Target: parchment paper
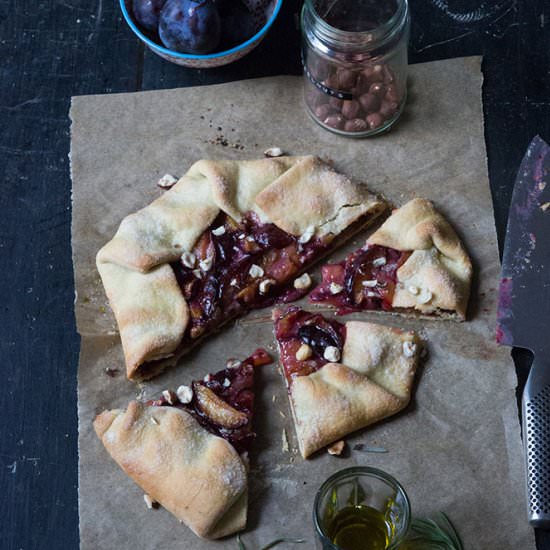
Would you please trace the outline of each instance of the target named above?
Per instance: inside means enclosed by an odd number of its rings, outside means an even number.
[[[337,168],[363,181],[398,205],[416,196],[430,197],[456,227],[471,254],[476,272],[468,323],[418,321],[364,314],[354,317],[419,329],[429,342],[429,359],[417,377],[417,386],[411,405],[401,414],[346,438],[351,447],[359,442],[388,449],[385,455],[352,451],[348,458],[333,458],[323,451],[307,462],[299,457],[285,387],[274,365],[258,370],[257,439],[251,459],[249,523],[243,539],[253,550],[279,536],[305,537],[308,542],[299,548],[313,548],[317,545],[310,515],[315,492],[326,477],[344,467],[360,464],[379,467],[399,478],[411,498],[413,514],[421,517],[442,510],[452,518],[468,549],[526,550],[534,547],[534,537],[526,521],[522,456],[514,390],[516,379],[509,351],[494,344],[496,293],[499,265],[483,135],[480,58],[465,58],[411,66],[410,99],[401,121],[389,134],[368,140],[343,139],[320,128],[308,117],[302,105],[300,77],[276,77],[197,88],[74,98],[72,108],[73,248],[77,292],[76,315],[82,342],[78,379],[80,536],[82,549],[238,549],[234,537],[218,542],[201,541],[163,509],[150,511],[145,506],[140,489],[112,461],[92,431],[92,418],[105,408],[123,407],[137,395],[147,398],[223,367],[227,357],[244,357],[260,345],[275,351],[268,310],[256,311],[205,342],[201,348],[183,358],[181,365],[142,387],[126,381],[119,338],[93,260],[98,249],[111,238],[123,217],[150,202],[161,193],[154,183],[164,174],[182,175],[194,161],[203,158],[259,158],[267,147],[279,146],[289,154],[316,154],[333,160]],[[365,233],[332,256],[336,260],[365,241]],[[283,429],[288,435],[290,451],[283,451]],[[118,377],[107,376],[105,368],[121,369]]]

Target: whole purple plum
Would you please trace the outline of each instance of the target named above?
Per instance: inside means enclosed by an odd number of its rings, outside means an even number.
[[[158,27],[160,13],[166,1],[167,0],[133,0],[133,5],[132,3],[134,17],[139,25],[150,31],[156,32]]]
[[[219,44],[221,32],[220,16],[213,0],[167,0],[160,14],[158,31],[161,40],[167,48],[184,53],[206,54],[212,52]]]

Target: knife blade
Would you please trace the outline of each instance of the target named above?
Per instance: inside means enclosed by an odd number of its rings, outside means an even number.
[[[528,349],[533,353],[533,360],[528,378],[522,396],[522,415],[523,441],[526,458],[526,478],[529,522],[533,527],[550,528],[550,146],[537,135],[531,142],[523,159],[515,182],[509,214],[505,239],[499,291],[496,338],[498,343]]]

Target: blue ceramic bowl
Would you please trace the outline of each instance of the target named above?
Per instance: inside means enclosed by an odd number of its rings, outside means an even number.
[[[210,68],[222,66],[238,60],[254,49],[262,40],[273,23],[280,10],[283,0],[271,0],[267,9],[268,15],[265,25],[255,34],[250,38],[241,44],[225,51],[202,55],[196,54],[181,53],[166,48],[154,41],[141,30],[134,20],[131,8],[131,4],[132,0],[120,0],[120,6],[126,22],[137,37],[155,53],[161,57],[169,61],[182,66],[194,68]]]

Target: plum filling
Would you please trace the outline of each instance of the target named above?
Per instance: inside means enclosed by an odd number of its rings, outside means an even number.
[[[306,243],[300,243],[298,238],[269,223],[262,223],[254,212],[249,212],[238,223],[222,212],[208,229],[202,234],[192,251],[183,254],[181,260],[172,264],[177,279],[190,309],[190,321],[184,340],[188,342],[197,338],[206,331],[216,328],[225,320],[243,313],[247,310],[269,306],[276,302],[291,302],[307,294],[307,289],[297,290],[292,285],[293,280],[313,258],[328,247],[328,240],[313,238]]]
[[[296,307],[291,307],[284,311],[278,311],[274,312],[275,326],[275,335],[278,342],[281,360],[288,386],[297,376],[306,376],[318,370],[328,362],[337,362],[341,356],[345,339],[345,326],[334,320],[329,320],[318,314],[313,314]]]
[[[410,252],[405,252],[377,245],[368,245],[347,256],[345,260],[336,264],[329,264],[322,267],[322,283],[313,290],[309,298],[311,302],[320,302],[332,305],[338,308],[337,314],[344,314],[364,310],[391,310],[394,292],[397,281],[397,271],[410,256]]]
[[[189,402],[185,403],[180,400],[179,393],[169,392],[169,399],[163,395],[160,399],[147,402],[149,406],[173,406],[187,411],[208,431],[225,439],[234,446],[238,453],[248,452],[251,444],[256,436],[252,429],[252,418],[254,403],[254,393],[253,388],[255,367],[271,363],[272,359],[266,351],[260,348],[249,357],[241,362],[235,361],[235,365],[224,369],[214,374],[207,375],[203,380],[193,381],[187,394]]]

